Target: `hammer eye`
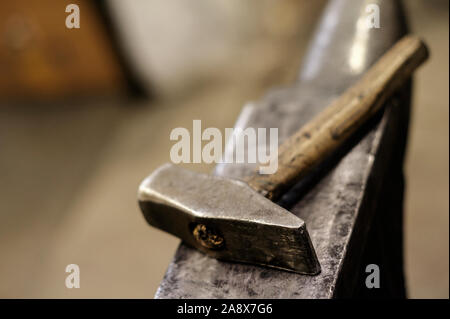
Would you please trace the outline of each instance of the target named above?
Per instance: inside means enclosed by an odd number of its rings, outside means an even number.
[[[210,249],[218,249],[222,247],[224,243],[224,238],[215,231],[213,229],[209,228],[203,224],[197,224],[193,230],[192,233],[197,242],[204,247]]]

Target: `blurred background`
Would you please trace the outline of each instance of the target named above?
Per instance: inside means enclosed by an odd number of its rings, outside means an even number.
[[[110,298],[152,298],[178,244],[178,240],[147,225],[137,207],[136,194],[140,181],[162,163],[169,161],[170,131],[176,127],[192,127],[192,119],[201,119],[204,127],[231,128],[245,102],[258,99],[271,87],[285,85],[294,82],[309,39],[326,1],[288,0],[191,0],[76,1],[48,0],[17,0],[0,4],[0,298]],[[449,113],[449,39],[448,0],[408,0],[403,2],[412,32],[421,35],[430,46],[431,58],[416,74],[413,102],[413,112],[406,164],[405,254],[408,295],[414,298],[449,298],[449,219]],[[81,289],[65,288],[65,266],[72,263],[79,264],[81,271]],[[79,4],[81,14],[80,29],[67,29],[65,7],[70,3]],[[193,163],[190,169],[209,172],[213,166]]]

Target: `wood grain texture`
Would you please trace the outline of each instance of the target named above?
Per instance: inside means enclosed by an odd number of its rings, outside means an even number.
[[[400,40],[373,65],[361,79],[347,90],[329,106],[289,138],[279,147],[278,170],[273,174],[261,174],[257,172],[247,179],[247,183],[254,189],[268,198],[274,200],[278,199],[281,194],[318,166],[325,159],[334,152],[357,130],[369,119],[380,110],[388,98],[392,96],[410,77],[414,70],[428,58],[428,51],[425,45],[419,38],[409,35]]]

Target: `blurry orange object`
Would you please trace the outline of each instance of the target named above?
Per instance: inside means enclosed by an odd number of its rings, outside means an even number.
[[[56,0],[15,0],[0,2],[0,100],[15,98],[42,98],[47,99],[57,97],[106,94],[126,89],[126,79],[103,18],[93,0],[78,0],[74,1]],[[72,3],[78,5],[80,10],[80,28],[70,29],[66,27],[66,17],[71,14],[66,12],[66,6]]]

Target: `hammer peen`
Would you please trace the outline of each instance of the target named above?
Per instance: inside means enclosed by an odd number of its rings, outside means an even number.
[[[303,220],[273,202],[297,182],[311,172],[336,150],[370,118],[380,110],[387,100],[412,75],[413,71],[428,58],[428,50],[421,40],[413,36],[406,36],[399,41],[374,64],[362,77],[358,82],[348,89],[324,110],[290,137],[279,147],[278,170],[273,174],[260,174],[256,171],[244,181],[235,180],[192,172],[170,164],[163,165],[141,183],[138,193],[139,204],[145,218],[149,224],[179,237],[189,245],[217,259],[261,265],[305,274],[314,275],[320,273],[320,266]]]

